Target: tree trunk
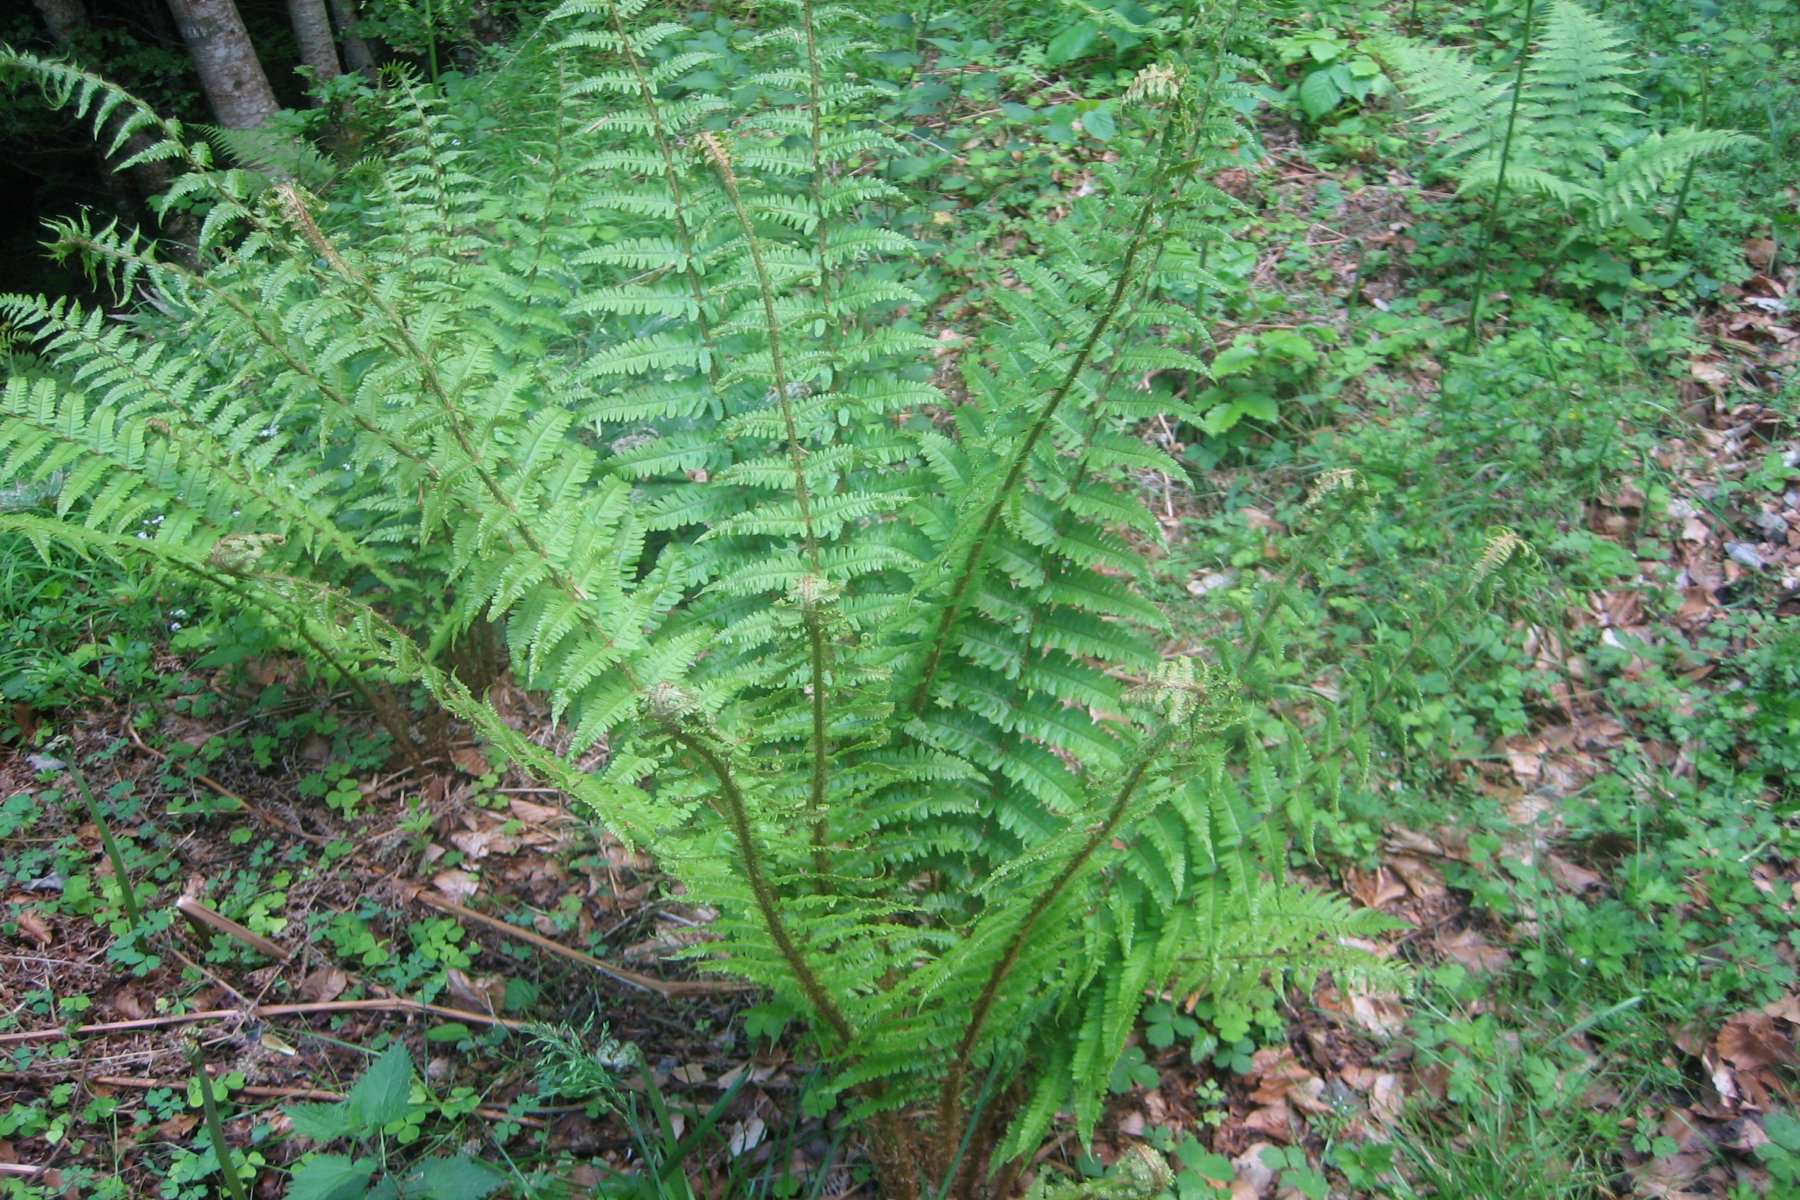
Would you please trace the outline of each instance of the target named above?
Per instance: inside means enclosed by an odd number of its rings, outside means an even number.
[[[288,9],[303,63],[313,71],[315,82],[330,82],[342,73],[329,16],[323,0],[288,0]]]
[[[331,15],[341,38],[344,62],[351,70],[356,71],[373,81],[375,70],[375,59],[370,47],[365,40],[348,32],[350,27],[359,19],[354,0],[329,0]]]
[[[280,108],[252,45],[234,0],[167,0],[219,124],[229,128],[259,128]]]

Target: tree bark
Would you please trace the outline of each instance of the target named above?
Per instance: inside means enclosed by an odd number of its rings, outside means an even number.
[[[328,0],[331,14],[342,44],[344,62],[351,70],[356,71],[373,81],[375,70],[375,58],[369,45],[365,40],[350,33],[349,29],[359,18],[354,0]]]
[[[259,128],[280,108],[233,0],[167,0],[200,77],[205,94],[220,124],[229,128]]]
[[[316,82],[328,82],[338,77],[342,72],[330,19],[323,0],[288,0],[288,9],[303,63],[312,69]]]

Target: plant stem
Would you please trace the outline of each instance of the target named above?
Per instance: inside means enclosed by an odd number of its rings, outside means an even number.
[[[673,728],[670,737],[700,760],[718,781],[726,818],[736,839],[753,896],[771,937],[800,988],[844,1047],[853,1044],[855,1031],[793,939],[781,915],[774,890],[764,871],[761,855],[751,829],[746,802],[725,760],[693,733]]]
[[[84,774],[73,762],[65,762],[65,769],[76,784],[81,794],[90,817],[98,828],[105,851],[111,863],[120,891],[121,902],[134,933],[142,927],[142,915],[137,903],[123,855],[103,814]]]
[[[929,701],[931,688],[955,626],[983,563],[994,531],[1010,497],[1021,482],[1030,458],[1123,304],[1133,276],[1133,268],[1146,241],[1149,228],[1172,162],[1177,130],[1182,124],[1170,114],[1160,140],[1156,168],[1139,209],[1111,296],[1058,385],[1045,402],[1012,459],[1000,485],[979,524],[966,559],[944,605],[920,677],[908,705],[914,717],[923,715]]]
[[[1463,348],[1464,353],[1472,352],[1479,332],[1480,314],[1492,243],[1497,226],[1500,200],[1504,190],[1523,90],[1523,81],[1530,55],[1536,0],[1524,0],[1524,22],[1514,83],[1495,185],[1489,198],[1478,255],[1477,271],[1471,302],[1471,311]]]
[[[197,1046],[190,1050],[190,1059],[201,1094],[204,1117],[210,1140],[218,1160],[225,1188],[233,1200],[248,1200],[242,1179],[238,1176],[212,1091],[212,1079],[207,1075],[201,1052]]]
[[[783,419],[793,480],[793,491],[802,526],[803,546],[816,588],[825,586],[818,539],[812,516],[810,492],[805,473],[805,451],[801,444],[782,350],[780,325],[775,308],[775,291],[734,173],[721,143],[714,137],[705,143],[745,238],[758,283],[770,351],[773,388]],[[828,700],[825,672],[825,653],[817,597],[802,595],[803,617],[808,633],[808,651],[811,680],[811,758],[810,799],[815,817],[815,867],[819,869],[821,890],[825,871],[823,844],[828,835],[824,819],[830,748],[826,735]]]
[[[1690,192],[1699,159],[1697,155],[1689,159],[1660,246],[1661,253],[1667,255],[1671,250]],[[1710,62],[1703,58],[1702,73],[1701,112],[1699,128],[1705,129],[1710,121],[1711,81]]]
[[[970,1018],[948,1064],[939,1095],[937,1117],[938,1165],[945,1169],[955,1160],[961,1116],[962,1090],[973,1053],[1006,980],[1017,963],[1038,922],[1074,880],[1098,849],[1110,841],[1151,766],[1173,737],[1173,728],[1166,728],[1152,738],[1122,784],[1116,800],[1079,849],[1035,901],[1008,942],[971,1011]]]

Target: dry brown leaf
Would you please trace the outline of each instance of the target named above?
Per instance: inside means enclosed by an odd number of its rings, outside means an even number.
[[[479,880],[473,875],[458,869],[450,869],[436,873],[432,878],[433,887],[452,900],[460,904],[475,895],[479,887]]]
[[[29,908],[18,910],[15,920],[21,937],[47,949],[54,941],[54,936],[48,924],[38,912]]]
[[[179,1141],[185,1139],[197,1125],[200,1119],[199,1114],[181,1113],[164,1121],[155,1127],[170,1140]]]
[[[1406,887],[1384,868],[1379,867],[1373,872],[1364,872],[1348,868],[1344,873],[1345,886],[1350,895],[1366,907],[1379,909],[1385,905],[1404,898],[1406,894]]]
[[[1711,1173],[1712,1155],[1704,1153],[1684,1153],[1650,1160],[1627,1168],[1637,1186],[1637,1195],[1656,1200],[1708,1200],[1724,1194],[1724,1189],[1714,1190],[1708,1177]]]
[[[1346,996],[1333,987],[1320,990],[1318,1002],[1322,1009],[1383,1038],[1391,1037],[1404,1027],[1406,1016],[1405,1010],[1395,993],[1374,994],[1353,990]]]
[[[1452,933],[1440,933],[1435,940],[1438,950],[1476,974],[1495,973],[1505,968],[1510,961],[1510,954],[1503,948],[1494,945],[1475,929],[1463,929]]]
[[[1560,886],[1572,892],[1580,893],[1603,886],[1604,878],[1597,873],[1555,854],[1548,854],[1545,859],[1545,868],[1552,879]]]
[[[1502,747],[1515,779],[1521,787],[1528,789],[1537,784],[1542,772],[1542,743],[1533,743],[1529,744]]]
[[[1271,1189],[1275,1180],[1275,1171],[1263,1160],[1263,1154],[1272,1147],[1266,1142],[1254,1142],[1243,1152],[1231,1160],[1235,1176],[1233,1188],[1234,1200],[1238,1194],[1239,1184],[1247,1190],[1247,1194],[1253,1197],[1261,1196]]]
[[[1389,859],[1388,868],[1404,882],[1406,887],[1414,896],[1423,901],[1433,901],[1443,898],[1448,892],[1441,874],[1421,858],[1412,855],[1396,854]]]
[[[481,776],[489,771],[490,767],[485,757],[477,748],[465,746],[454,749],[450,755],[452,763],[466,774],[473,776]]]
[[[1403,1114],[1405,1098],[1405,1089],[1398,1075],[1391,1073],[1380,1073],[1376,1078],[1373,1085],[1369,1090],[1371,1114],[1379,1121],[1388,1125],[1397,1124]]]
[[[514,817],[529,824],[547,826],[568,822],[576,820],[572,814],[559,807],[532,802],[516,797],[510,797],[507,806]]]
[[[1283,1046],[1260,1050],[1253,1054],[1251,1076],[1258,1083],[1250,1097],[1253,1102],[1262,1105],[1273,1105],[1285,1102],[1305,1112],[1316,1113],[1327,1111],[1330,1106],[1323,1101],[1324,1081],[1299,1062],[1291,1048]]]
[[[446,979],[450,993],[459,1003],[476,1011],[492,1013],[501,1011],[504,1005],[506,989],[506,980],[499,975],[472,976],[456,968],[449,968],[446,972]]]
[[[1738,1070],[1762,1070],[1794,1063],[1794,1046],[1775,1018],[1761,1011],[1736,1014],[1726,1022],[1718,1034],[1715,1045],[1719,1058]]]
[[[1294,1113],[1284,1101],[1253,1109],[1242,1121],[1240,1125],[1248,1131],[1285,1142],[1293,1141]]]
[[[303,978],[298,989],[300,997],[307,1002],[323,1002],[335,999],[348,987],[348,975],[337,967],[320,967]]]

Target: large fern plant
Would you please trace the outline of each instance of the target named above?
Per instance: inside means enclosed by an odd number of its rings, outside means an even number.
[[[1438,165],[1457,181],[1459,191],[1491,196],[1497,187],[1548,201],[1572,219],[1571,236],[1603,234],[1622,229],[1647,237],[1654,232],[1646,217],[1658,198],[1667,194],[1695,162],[1730,152],[1753,140],[1735,132],[1685,127],[1659,131],[1648,126],[1629,80],[1634,73],[1627,34],[1576,0],[1531,0],[1543,9],[1536,45],[1520,48],[1522,70],[1491,71],[1457,49],[1405,38],[1386,38],[1376,45],[1424,124],[1435,134]]]
[[[1368,968],[1341,940],[1374,930],[1373,917],[1286,877],[1288,844],[1368,761],[1365,720],[1381,689],[1339,681],[1340,705],[1248,716],[1234,680],[1277,649],[1263,627],[1209,661],[1164,651],[1164,616],[1145,598],[1146,552],[1160,537],[1138,480],[1180,468],[1133,432],[1159,412],[1192,420],[1179,401],[1141,385],[1158,373],[1204,374],[1207,233],[1191,217],[1193,161],[1228,124],[1218,27],[1190,19],[1177,61],[1144,71],[1126,98],[1139,133],[1070,220],[1042,231],[1039,255],[1005,263],[999,320],[963,352],[952,399],[901,264],[919,251],[887,219],[904,202],[879,169],[895,149],[874,120],[853,16],[799,0],[739,49],[765,63],[738,112],[697,84],[717,52],[679,22],[646,17],[644,0],[570,0],[496,86],[510,138],[480,140],[433,90],[396,79],[386,158],[329,201],[253,172],[219,170],[183,131],[76,69],[11,52],[3,60],[100,125],[118,114],[188,168],[175,197],[207,212],[195,270],[118,231],[65,223],[55,242],[147,301],[121,317],[66,301],[5,297],[0,315],[48,357],[6,383],[0,458],[20,500],[0,529],[189,576],[224,601],[257,609],[347,671],[416,681],[517,764],[559,786],[720,912],[705,962],[764,986],[807,1026],[833,1073],[807,1102],[864,1118],[890,1195],[976,1195],[992,1164],[1031,1152],[1059,1110],[1093,1130],[1109,1075],[1148,995],[1224,996],[1264,979]],[[442,651],[486,622],[501,626],[517,680],[547,696],[560,727],[544,740],[510,726]],[[1329,475],[1309,520],[1323,520],[1354,481]]]

